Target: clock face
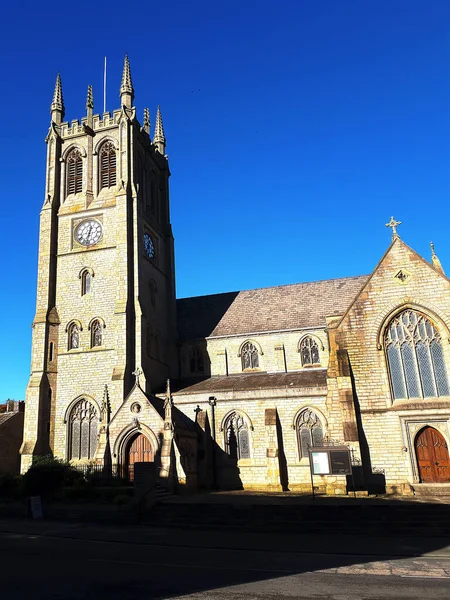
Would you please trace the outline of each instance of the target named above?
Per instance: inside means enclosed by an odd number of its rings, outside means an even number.
[[[148,233],[144,233],[144,248],[146,256],[151,259],[154,258],[155,254],[155,247],[151,237]]]
[[[77,242],[85,246],[90,246],[95,244],[101,239],[102,235],[102,226],[98,221],[91,219],[84,221],[78,225],[75,234],[75,238]]]

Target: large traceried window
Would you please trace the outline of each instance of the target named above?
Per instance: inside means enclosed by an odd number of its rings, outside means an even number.
[[[407,398],[421,398],[445,396],[449,396],[449,387],[440,333],[428,318],[415,310],[407,309],[393,318],[386,330],[384,339],[394,399]]]
[[[98,423],[99,421],[97,412],[94,406],[87,400],[81,399],[73,408],[70,414],[69,423],[69,460],[93,459],[97,448]]]
[[[301,342],[299,352],[300,350],[301,361],[303,366],[310,366],[320,364],[320,360],[319,347],[317,341],[313,338],[307,335]]]
[[[108,141],[101,146],[99,153],[100,175],[100,189],[112,187],[116,185],[116,151],[113,143]]]
[[[309,447],[322,446],[324,435],[322,423],[316,413],[313,410],[307,409],[300,413],[296,426],[298,436],[299,450],[300,458],[307,458],[309,455]]]
[[[242,415],[237,412],[233,412],[229,416],[226,421],[224,429],[225,433],[225,449],[231,458],[240,459],[246,459],[250,458],[250,449],[248,425]]]
[[[246,342],[242,347],[241,351],[242,363],[242,370],[255,369],[259,368],[259,359],[258,350],[255,344],[251,342]]]
[[[79,149],[75,148],[69,154],[67,158],[67,194],[71,194],[80,193],[82,190],[83,166],[82,157],[81,153]]]

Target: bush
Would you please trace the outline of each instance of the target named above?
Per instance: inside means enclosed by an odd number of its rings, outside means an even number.
[[[34,457],[32,465],[23,477],[25,493],[29,496],[38,495],[45,497],[50,497],[61,491],[64,485],[71,485],[83,478],[83,475],[76,470],[67,462],[49,455],[42,457],[38,456]]]
[[[22,477],[8,474],[0,474],[0,498],[9,499],[16,499],[21,496],[22,488]]]

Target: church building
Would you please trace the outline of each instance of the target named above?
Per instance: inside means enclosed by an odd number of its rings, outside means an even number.
[[[371,274],[176,300],[175,292],[174,247],[169,208],[169,170],[161,112],[157,111],[153,132],[147,108],[140,123],[136,114],[129,60],[126,56],[120,89],[120,107],[112,113],[94,114],[92,88],[88,88],[85,117],[66,123],[61,80],[58,74],[51,107],[51,123],[47,138],[46,184],[40,224],[36,313],[33,322],[31,374],[26,393],[24,437],[20,452],[22,472],[28,469],[34,456],[51,453],[76,465],[98,464],[131,479],[135,462],[155,462],[161,483],[170,487],[307,491],[311,487],[310,447],[349,447],[358,488],[404,494],[437,491],[450,483],[449,443],[450,439],[450,283],[432,247],[431,261],[424,259],[400,239],[397,229],[400,223],[391,217],[392,242]],[[317,475],[314,483],[329,494],[345,493],[349,484],[346,475]]]

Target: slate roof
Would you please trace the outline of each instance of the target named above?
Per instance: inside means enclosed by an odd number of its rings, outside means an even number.
[[[343,314],[368,279],[367,275],[280,286],[181,299],[177,300],[178,326],[180,340],[185,341],[200,338],[283,330],[299,329],[326,325],[325,317]]]
[[[223,376],[215,376],[195,383],[189,382],[171,382],[173,396],[184,394],[236,391],[244,391],[268,389],[293,388],[303,388],[326,387],[327,369],[306,369],[298,372],[282,373],[244,373],[235,375]]]

